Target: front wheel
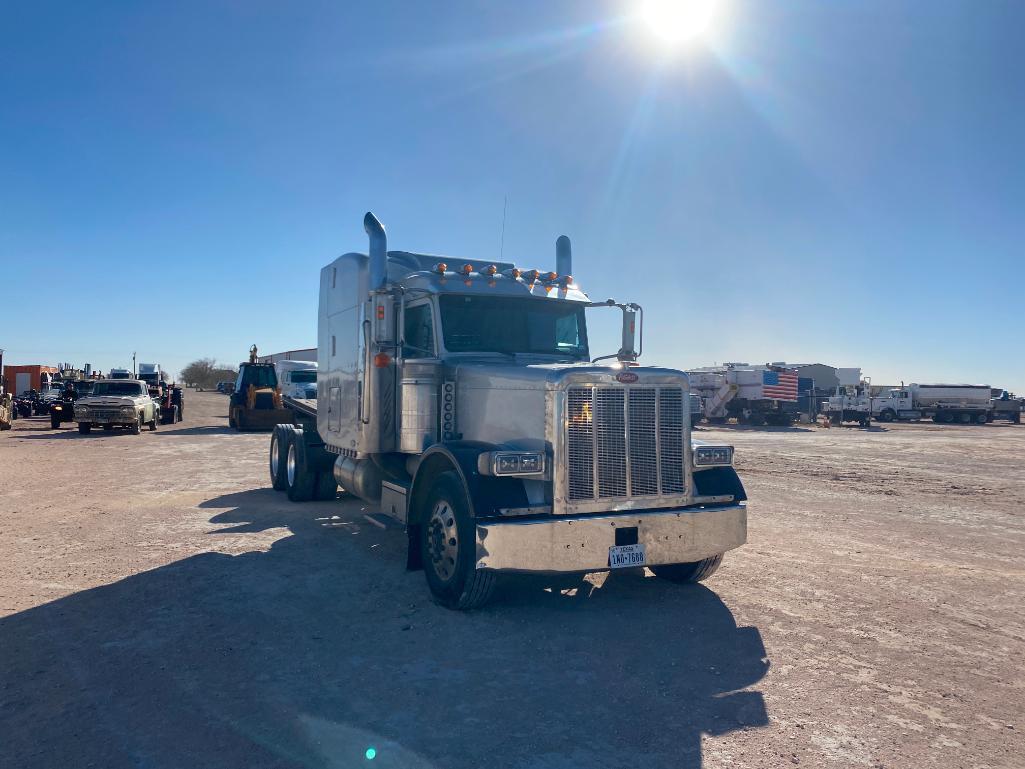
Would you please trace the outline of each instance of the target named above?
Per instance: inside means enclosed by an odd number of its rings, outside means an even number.
[[[659,577],[675,583],[692,583],[702,581],[716,572],[722,562],[723,554],[719,554],[696,562],[653,566],[650,567],[654,574]]]
[[[476,569],[476,543],[474,522],[470,517],[465,492],[457,475],[452,470],[440,474],[435,481],[422,512],[420,530],[420,552],[428,585],[436,601],[447,608],[469,610],[481,607],[491,598],[495,584],[495,576],[492,571]]]
[[[50,420],[52,429],[57,429],[61,426],[61,421],[59,417],[55,414],[51,414],[51,418]]]
[[[158,412],[154,409],[153,418],[149,421],[148,425],[150,432],[155,431],[159,428],[157,427],[158,421]]]
[[[90,423],[78,423],[78,430],[80,434],[89,434],[91,430],[92,426]]]
[[[882,422],[889,423],[894,421],[895,415],[893,411],[887,410],[881,413],[880,416]]]
[[[142,415],[140,414],[135,422],[131,425],[130,430],[132,435],[137,435],[141,434],[142,428]]]

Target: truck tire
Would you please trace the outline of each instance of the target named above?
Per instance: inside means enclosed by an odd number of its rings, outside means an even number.
[[[158,430],[158,412],[154,409],[153,417],[148,424],[150,432]]]
[[[676,583],[693,583],[702,581],[716,572],[722,562],[723,554],[719,554],[700,561],[689,563],[662,565],[650,567],[654,574],[660,578]]]
[[[234,429],[238,429],[235,418],[235,409],[229,406],[228,422],[229,428]]]
[[[295,502],[301,502],[310,501],[314,496],[316,481],[316,471],[311,472],[306,460],[305,452],[302,445],[302,437],[294,428],[288,436],[288,441],[286,449],[286,476],[287,494],[290,501]]]
[[[476,539],[474,523],[470,516],[466,494],[456,473],[449,471],[437,475],[421,513],[420,538],[420,553],[428,585],[436,602],[450,609],[469,610],[481,607],[491,598],[495,585],[495,573],[475,568]]]
[[[141,434],[142,428],[142,418],[141,413],[137,418],[137,419],[130,427],[131,434],[136,435]]]
[[[896,415],[892,410],[888,409],[882,411],[880,415],[880,420],[886,423],[889,423],[894,421]]]
[[[983,425],[987,423],[988,419],[986,413],[981,413],[976,416],[975,420],[977,424]]]
[[[272,488],[277,491],[286,490],[288,486],[286,475],[287,447],[288,439],[286,432],[292,432],[291,425],[276,425],[272,433],[269,452],[268,465]]]
[[[92,426],[90,423],[78,423],[78,430],[80,434],[89,434],[91,430]]]
[[[1020,424],[1021,420],[1021,415],[1020,413],[1016,413],[1012,415],[1011,421],[1015,424]]]

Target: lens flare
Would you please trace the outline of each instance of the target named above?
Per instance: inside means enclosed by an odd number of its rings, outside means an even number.
[[[718,0],[646,0],[642,6],[641,17],[656,36],[668,43],[679,44],[693,41],[706,35],[714,22],[718,8]]]

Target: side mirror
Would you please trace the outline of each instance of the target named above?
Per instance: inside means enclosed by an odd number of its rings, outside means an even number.
[[[635,362],[639,356],[639,352],[635,349],[637,309],[632,305],[622,306],[622,322],[621,347],[617,354],[618,361],[626,362]]]

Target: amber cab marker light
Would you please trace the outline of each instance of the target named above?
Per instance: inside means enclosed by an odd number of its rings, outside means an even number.
[[[473,269],[472,265],[468,264],[464,264],[462,268],[462,272],[466,275],[468,275],[472,273]]]
[[[565,285],[572,285],[573,283],[573,277],[570,275],[568,275],[564,277],[563,282]]]
[[[557,273],[555,272],[551,272],[551,271],[546,274],[546,278],[548,281],[552,281],[554,282],[558,277]]]
[[[511,274],[514,279],[517,279],[521,277],[522,271],[518,268],[514,268],[511,270]]]
[[[487,275],[492,276],[496,274],[497,270],[497,265],[490,265],[482,271]]]
[[[389,355],[385,353],[381,352],[374,356],[374,363],[375,367],[380,368],[384,368],[390,365],[391,359]]]
[[[436,267],[437,272],[443,274],[447,271],[448,265],[442,262],[437,264]]]

